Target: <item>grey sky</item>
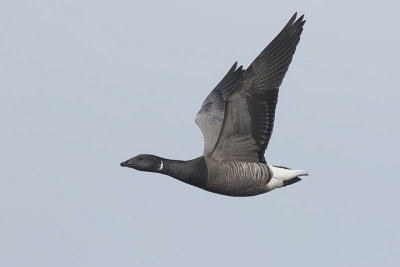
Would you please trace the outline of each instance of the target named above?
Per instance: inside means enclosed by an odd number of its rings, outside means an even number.
[[[398,4],[394,1],[195,1],[50,1],[15,1],[1,0],[0,5],[0,162],[0,266],[297,266],[398,266],[400,262],[399,169],[399,53]],[[281,88],[274,132],[266,156],[269,163],[309,170],[311,176],[292,186],[252,198],[234,198],[213,194],[160,175],[120,168],[119,163],[137,154],[150,153],[173,159],[192,159],[202,154],[202,134],[193,120],[203,100],[236,60],[246,67],[277,34],[295,11],[305,15],[307,20],[300,44]]]

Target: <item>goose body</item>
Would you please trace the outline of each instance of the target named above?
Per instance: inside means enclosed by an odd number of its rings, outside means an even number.
[[[142,154],[123,162],[120,166],[129,167],[142,171],[162,173],[184,182],[211,192],[231,196],[251,196],[268,192],[274,189],[295,183],[301,180],[298,176],[307,175],[306,171],[274,166],[267,163],[264,154],[271,136],[274,122],[276,105],[280,86],[291,61],[300,37],[304,23],[302,15],[296,22],[296,13],[274,40],[269,44],[246,70],[235,63],[218,85],[211,92],[204,101],[195,121],[199,126],[204,136],[204,149],[203,156],[187,161],[170,160],[153,155]]]

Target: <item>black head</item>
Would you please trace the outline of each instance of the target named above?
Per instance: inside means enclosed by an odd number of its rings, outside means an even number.
[[[128,167],[133,168],[137,170],[142,171],[157,172],[161,171],[163,167],[163,163],[161,158],[153,155],[143,154],[132,158],[120,164],[123,167]]]

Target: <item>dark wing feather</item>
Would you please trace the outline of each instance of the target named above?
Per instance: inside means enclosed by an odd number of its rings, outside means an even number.
[[[275,111],[280,86],[294,54],[302,32],[304,23],[302,15],[295,23],[296,13],[284,28],[261,53],[244,73],[239,81],[226,101],[225,108],[225,115],[222,130],[212,155],[216,160],[231,160],[257,162],[265,162],[264,153],[270,139],[274,125]]]
[[[236,70],[237,63],[236,61],[228,72],[220,82],[211,92],[204,101],[200,110],[196,116],[195,122],[200,128],[203,134],[204,140],[204,151],[203,153],[205,156],[210,154],[214,148],[221,130],[224,116],[225,108],[225,101],[228,97],[232,91],[232,90],[242,75],[244,71],[241,66]]]

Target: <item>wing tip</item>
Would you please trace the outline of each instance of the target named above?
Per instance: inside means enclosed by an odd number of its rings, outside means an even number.
[[[236,71],[237,65],[237,61],[236,61],[229,70],[227,74],[225,75],[227,75]]]
[[[290,27],[295,21],[297,16],[297,12],[295,12],[293,16],[292,14],[292,16],[288,22],[285,28],[288,27]]]
[[[293,16],[290,19],[284,28],[285,30],[294,27],[302,27],[306,21],[304,18],[305,14],[301,15],[296,21],[297,13],[296,11]]]
[[[238,66],[238,62],[236,61],[231,68],[228,73],[235,73],[242,74],[240,73],[244,72],[243,65],[239,65],[241,66],[237,67]]]
[[[305,14],[301,15],[296,21],[297,13],[296,11],[282,30],[281,33],[294,33],[299,31],[300,29],[300,33],[301,35],[301,30],[306,21],[304,18]]]

